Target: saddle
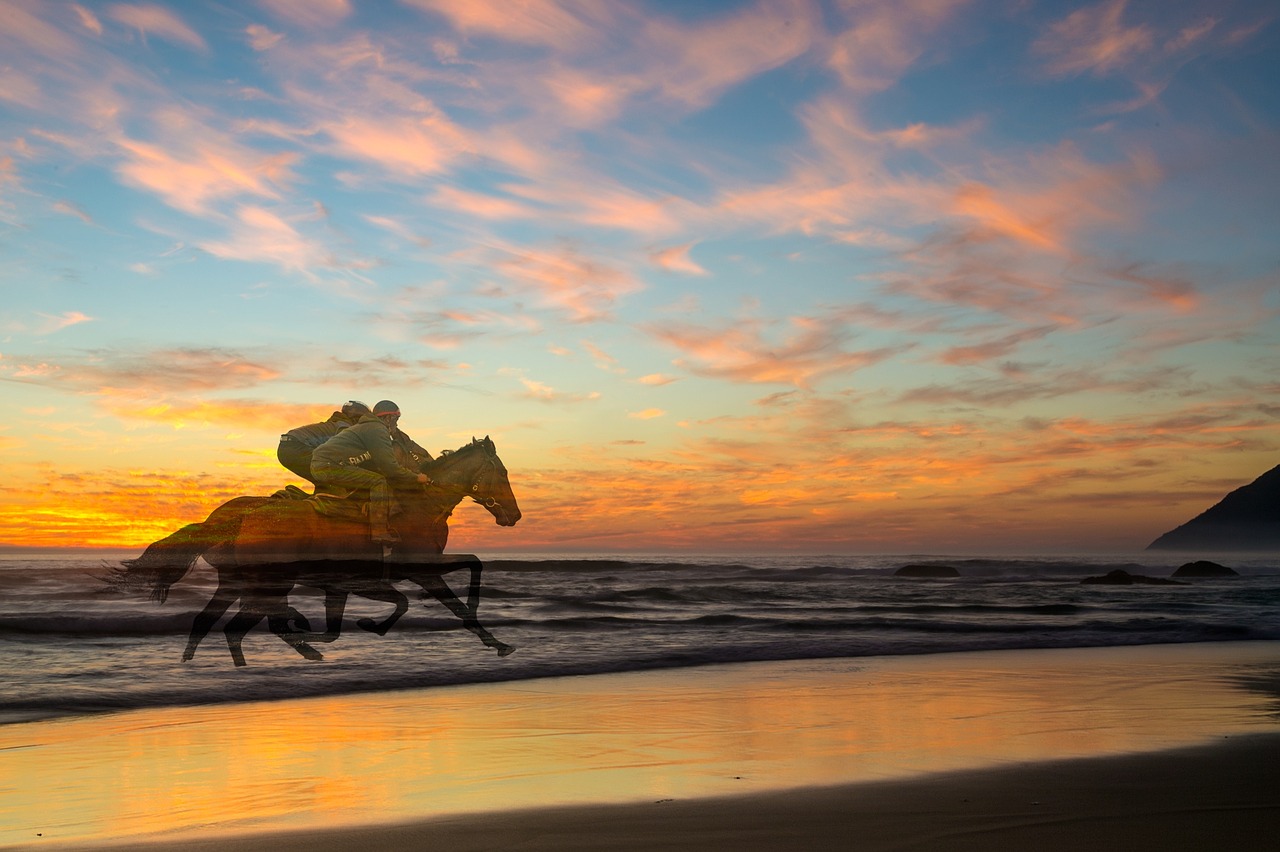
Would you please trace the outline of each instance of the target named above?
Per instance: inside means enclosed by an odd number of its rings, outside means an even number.
[[[347,520],[362,520],[368,516],[368,501],[367,494],[353,491],[335,486],[325,486],[325,490],[317,489],[316,493],[310,494],[295,485],[290,484],[272,494],[272,499],[279,499],[308,502],[313,510],[323,517]]]

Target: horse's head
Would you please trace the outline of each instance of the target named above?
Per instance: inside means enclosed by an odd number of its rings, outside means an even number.
[[[445,453],[431,465],[428,471],[437,486],[448,489],[455,489],[484,506],[494,517],[497,524],[503,526],[514,526],[522,516],[510,483],[507,470],[497,454],[493,441],[487,436],[479,440],[473,438],[472,442],[456,451]]]

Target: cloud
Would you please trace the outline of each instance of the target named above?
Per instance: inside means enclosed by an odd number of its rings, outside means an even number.
[[[145,401],[141,402],[113,398],[108,400],[106,406],[113,415],[125,420],[160,424],[170,426],[176,429],[222,427],[283,433],[295,427],[324,420],[338,407],[339,403],[287,404],[270,402],[259,398],[236,398],[212,400],[199,399],[158,402]]]
[[[105,10],[107,15],[118,22],[135,29],[145,36],[153,35],[172,42],[206,52],[208,48],[203,39],[170,10],[158,5],[145,5],[113,4]]]
[[[42,313],[38,314],[43,320],[36,331],[40,334],[51,334],[81,323],[94,321],[95,318],[76,311],[70,311],[57,316]]]
[[[940,360],[944,363],[956,366],[985,363],[1006,357],[1027,341],[1038,340],[1056,330],[1057,326],[1043,326],[1035,328],[1013,332],[995,339],[976,344],[953,347],[947,350],[940,356]]]
[[[100,36],[103,34],[103,26],[100,20],[89,10],[78,4],[72,4],[72,8],[76,13],[81,25],[95,35]]]
[[[782,335],[774,334],[770,326],[757,321],[741,321],[729,327],[714,328],[687,323],[651,324],[647,329],[655,338],[680,350],[685,356],[676,363],[696,374],[738,382],[789,384],[806,389],[829,375],[850,373],[877,363],[905,349],[906,345],[848,352],[843,347],[850,334],[837,321],[793,316]]]
[[[566,246],[557,250],[519,249],[511,248],[499,252],[493,260],[494,267],[517,286],[530,291],[546,306],[562,311],[570,322],[593,322],[608,318],[617,299],[641,289],[640,283],[623,270],[582,255],[574,249]]]
[[[1053,76],[1071,76],[1087,72],[1102,76],[1132,62],[1135,57],[1152,50],[1155,36],[1147,25],[1126,26],[1123,21],[1127,0],[1107,0],[1093,6],[1077,10],[1054,23],[1032,46],[1033,53],[1044,58],[1045,70]]]
[[[655,251],[650,254],[650,259],[656,266],[667,271],[678,272],[693,275],[704,276],[709,274],[705,269],[690,258],[689,253],[694,243],[685,244]]]
[[[15,378],[35,379],[41,384],[77,392],[119,397],[138,398],[161,396],[172,393],[192,393],[251,387],[280,378],[280,369],[249,358],[235,351],[215,348],[190,348],[186,349],[160,349],[126,355],[114,350],[91,350],[82,355],[60,358],[53,362],[26,363],[9,356],[0,361],[0,372]]]
[[[441,112],[424,105],[421,113],[416,115],[368,114],[350,112],[341,120],[323,122],[320,129],[332,140],[333,154],[374,164],[392,174],[417,177],[443,172],[460,156],[473,148],[466,134]]]
[[[862,94],[886,90],[923,54],[929,43],[928,36],[947,21],[968,0],[890,0],[886,2],[846,4],[842,12],[850,25],[831,39],[827,61],[847,89]]]
[[[1001,377],[953,381],[946,384],[934,384],[909,390],[900,395],[899,400],[906,403],[955,404],[974,406],[1010,406],[1020,403],[1083,394],[1093,397],[1108,393],[1131,395],[1176,389],[1185,390],[1190,384],[1190,371],[1181,367],[1161,367],[1114,376],[1086,367],[1053,370],[1038,370],[1025,378],[1007,375]]]
[[[52,207],[55,211],[60,213],[78,218],[87,224],[94,224],[93,219],[86,212],[73,202],[62,200],[53,203]]]
[[[342,265],[322,242],[305,237],[287,221],[273,212],[257,206],[243,206],[239,210],[228,240],[202,242],[199,247],[216,257],[251,262],[270,263],[290,271],[311,275],[317,267],[338,267]]]
[[[555,0],[523,0],[519,3],[487,2],[472,0],[404,0],[405,4],[444,16],[455,30],[469,36],[480,36],[554,48],[564,51],[582,48],[594,43],[599,23],[607,23],[608,3],[597,7],[584,6],[571,12],[566,3]]]
[[[659,418],[664,416],[668,413],[662,409],[654,408],[647,408],[642,410],[628,413],[628,418],[645,420]]]
[[[250,46],[256,51],[263,52],[271,49],[277,45],[284,39],[284,35],[273,31],[263,25],[253,24],[246,27],[245,32],[249,39]]]
[[[636,381],[641,384],[652,386],[660,386],[679,381],[679,378],[657,373],[640,376]]]
[[[598,392],[591,392],[584,394],[564,393],[547,384],[518,375],[518,380],[525,389],[524,397],[546,403],[577,403],[597,400],[602,395]],[[517,372],[510,370],[502,371],[508,373]]]
[[[535,217],[540,214],[540,209],[514,199],[445,186],[436,189],[428,199],[434,205],[486,220],[503,220]]]
[[[280,198],[280,189],[292,180],[292,167],[299,156],[294,152],[262,153],[230,140],[222,134],[177,111],[166,110],[156,115],[166,142],[154,143],[121,138],[116,142],[123,159],[116,169],[126,182],[155,193],[171,206],[188,213],[199,214],[206,212],[212,203],[247,195],[274,200]]]
[[[289,24],[310,28],[315,27],[327,27],[342,23],[351,13],[353,9],[350,0],[259,0],[260,4],[279,19]]]

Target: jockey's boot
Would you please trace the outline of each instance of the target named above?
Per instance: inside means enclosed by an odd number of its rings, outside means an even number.
[[[369,517],[371,532],[371,539],[376,542],[391,544],[399,541],[399,536],[389,528],[389,511],[390,497],[388,488],[384,484],[370,488]]]

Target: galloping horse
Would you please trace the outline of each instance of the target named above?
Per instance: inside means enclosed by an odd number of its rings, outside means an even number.
[[[380,544],[369,541],[367,522],[361,517],[329,517],[316,512],[313,501],[258,497],[239,497],[216,509],[203,524],[191,524],[148,547],[138,559],[126,561],[114,581],[125,588],[145,587],[155,601],[165,601],[170,586],[182,578],[201,555],[218,570],[218,588],[204,610],[195,617],[183,659],[191,660],[199,643],[237,599],[242,606],[224,628],[231,655],[238,666],[245,664],[241,645],[244,635],[265,617],[277,636],[308,659],[323,659],[308,641],[331,641],[339,635],[346,599],[351,593],[394,604],[396,612],[380,623],[362,618],[360,626],[383,635],[407,609],[407,598],[391,585],[400,580],[413,581],[463,619],[463,624],[502,656],[514,649],[489,635],[476,618],[482,564],[473,556],[441,557],[448,535],[447,519],[464,496],[483,504],[501,526],[513,526],[521,517],[505,468],[488,436],[423,466],[433,484],[396,494],[402,513],[393,519],[402,539],[385,562]],[[288,594],[296,584],[319,588],[326,592],[327,631],[323,634],[304,633],[290,627],[297,614],[288,604]],[[463,605],[440,576],[463,567],[472,569],[468,603]]]

